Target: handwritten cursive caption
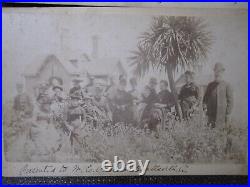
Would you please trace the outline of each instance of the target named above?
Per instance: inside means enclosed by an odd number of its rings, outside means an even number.
[[[26,163],[18,169],[18,175],[21,176],[81,176],[102,175],[115,175],[119,173],[124,173],[126,172],[131,174],[131,172],[123,171],[116,172],[112,170],[109,172],[104,171],[101,166],[101,164],[47,164],[38,164]],[[188,173],[189,165],[176,164],[164,165],[164,166],[157,164],[149,164],[149,165],[147,169],[147,173],[157,173],[166,175],[171,174],[179,175]],[[140,167],[137,167],[135,173],[139,173],[140,171]]]

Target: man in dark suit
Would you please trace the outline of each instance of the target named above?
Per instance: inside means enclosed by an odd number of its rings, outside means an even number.
[[[225,124],[226,126],[230,120],[230,116],[232,111],[233,105],[233,93],[230,84],[225,81],[224,82],[223,76],[225,69],[222,63],[216,63],[214,69],[214,74],[215,80],[208,84],[203,100],[204,107],[207,111],[206,113],[208,117],[208,125],[212,128],[218,127],[219,128],[224,128]]]
[[[33,109],[33,105],[32,105],[30,97],[25,93],[23,91],[23,84],[19,83],[16,85],[16,89],[18,93],[16,97],[14,99],[14,103],[13,108],[16,113],[17,114],[22,116],[20,117],[31,117],[32,115]]]
[[[185,78],[186,84],[183,86],[182,87],[179,96],[180,103],[184,120],[185,120],[189,119],[191,114],[200,103],[200,92],[199,87],[195,84],[194,79],[194,73],[190,71],[186,71],[185,74]]]

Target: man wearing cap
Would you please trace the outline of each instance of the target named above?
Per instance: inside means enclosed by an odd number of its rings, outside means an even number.
[[[199,105],[200,103],[200,94],[199,87],[195,84],[194,79],[194,73],[190,71],[186,71],[185,74],[185,78],[186,84],[181,88],[179,96],[180,103],[184,120],[185,120],[189,119],[192,112],[194,111],[195,107]]]
[[[203,102],[204,106],[207,110],[206,115],[207,113],[208,119],[208,125],[212,128],[218,127],[220,128],[224,128],[224,124],[225,126],[229,121],[231,113],[233,106],[233,93],[231,87],[227,82],[223,80],[223,75],[225,71],[225,69],[222,63],[216,63],[214,67],[214,76],[215,80],[208,84],[204,97]]]

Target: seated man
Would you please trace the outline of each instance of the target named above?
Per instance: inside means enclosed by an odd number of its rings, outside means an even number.
[[[158,98],[157,95],[153,89],[152,89],[148,86],[146,86],[142,95],[142,103],[145,103],[146,105],[144,109],[141,118],[141,122],[144,124],[142,125],[147,124],[147,127],[151,130],[156,130],[156,127],[159,122],[159,119],[153,114],[155,114],[152,110],[154,106],[154,104],[158,102]]]
[[[186,119],[190,118],[190,115],[200,103],[200,93],[199,88],[194,82],[194,73],[190,71],[186,71],[185,74],[185,79],[186,83],[181,89],[179,96],[180,103],[182,111],[183,117],[186,121]]]
[[[161,80],[160,83],[160,92],[158,94],[158,100],[159,98],[158,102],[163,105],[158,105],[161,106],[166,107],[168,111],[171,111],[171,107],[175,106],[174,105],[174,97],[172,93],[168,90],[168,82],[164,80]]]

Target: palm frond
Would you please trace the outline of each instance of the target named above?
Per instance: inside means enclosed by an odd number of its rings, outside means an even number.
[[[142,34],[138,43],[138,50],[133,52],[133,56],[130,58],[132,62],[133,66],[135,66],[135,72],[143,76],[147,70],[151,67],[158,69],[162,66],[165,70],[165,67],[170,65],[173,71],[181,69],[185,69],[196,66],[201,58],[206,58],[210,48],[212,42],[212,38],[211,33],[207,31],[207,26],[203,19],[194,17],[185,17],[163,16],[154,17],[150,30]]]

